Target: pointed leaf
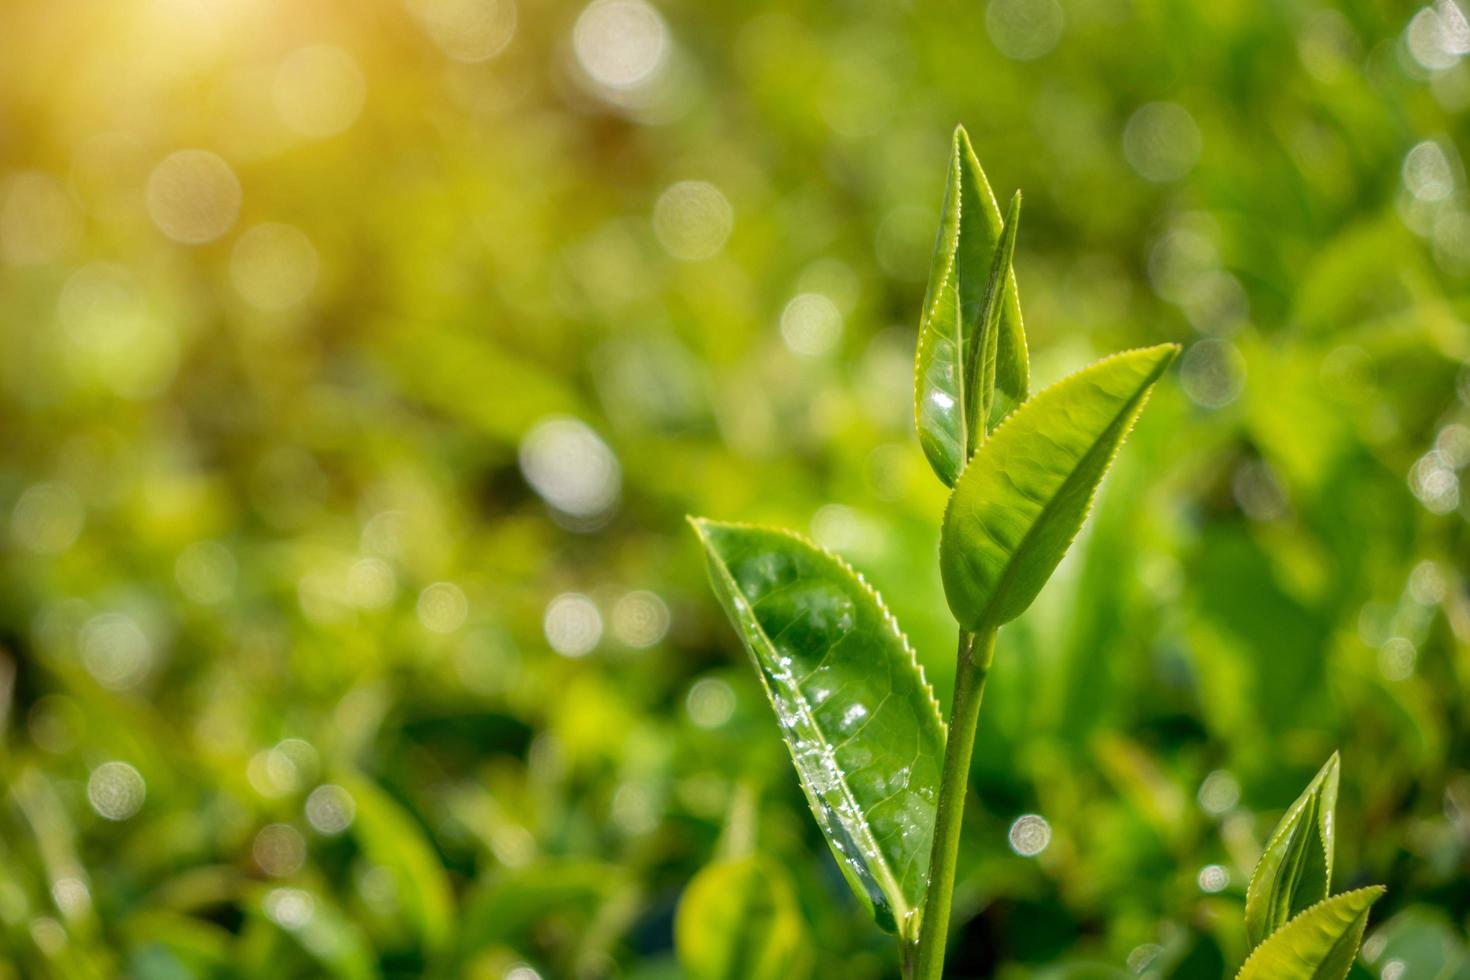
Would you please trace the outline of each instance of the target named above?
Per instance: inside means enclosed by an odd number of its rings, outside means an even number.
[[[978,337],[993,261],[1001,242],[1004,222],[991,189],[962,127],[955,130],[940,226],[921,318],[915,373],[916,423],[922,447],[932,467],[945,485],[953,485],[967,458],[967,447],[979,443],[968,432],[967,372]],[[1014,275],[1007,264],[995,349],[994,387],[998,393],[986,426],[1027,397],[1029,372],[1025,339]]]
[[[389,873],[395,886],[397,900],[405,918],[412,925],[422,946],[431,951],[441,949],[452,931],[453,897],[443,866],[418,822],[384,791],[368,780],[344,773],[338,780],[356,802],[356,814],[351,828],[366,858]]]
[[[1330,890],[1334,844],[1334,816],[1339,784],[1339,757],[1335,752],[1278,824],[1268,841],[1252,875],[1247,889],[1245,913],[1248,938],[1252,946],[1259,944],[1303,909],[1327,897]]]
[[[301,887],[286,889],[258,889],[253,896],[263,918],[294,939],[320,967],[321,975],[343,980],[369,980],[378,975],[376,958],[361,926],[339,908],[328,895]]]
[[[687,980],[801,980],[810,973],[809,942],[789,875],[782,866],[764,857],[752,855],[713,864],[703,869],[693,878],[680,901],[675,922],[675,945]]]
[[[1254,950],[1237,975],[1236,980],[1344,980],[1353,964],[1365,929],[1370,907],[1386,890],[1381,886],[1374,886],[1345,893],[1311,906],[1293,919]]]
[[[1145,401],[1150,389],[1179,349],[1169,344],[1122,353],[1105,359],[1039,393],[1016,410],[979,449],[957,483],[945,513],[941,541],[941,571],[949,606],[962,627],[974,631],[993,629],[1015,618],[1030,605],[1065,553],[1084,520],[1097,487]]]
[[[996,403],[995,386],[1002,314],[1004,309],[1005,287],[1013,258],[1019,227],[1021,192],[1016,191],[1009,206],[1001,239],[995,251],[979,318],[977,334],[968,353],[970,362],[965,371],[969,444],[965,459],[981,444],[993,423],[993,410]]]
[[[752,658],[776,713],[807,798],[849,883],[883,928],[913,938],[925,889],[945,736],[937,705],[910,646],[876,592],[843,561],[794,534],[774,529],[692,520],[707,553],[712,586]]]
[[[553,919],[568,935],[584,936],[590,933],[599,911],[631,893],[635,887],[626,868],[598,861],[563,858],[543,858],[523,867],[508,867],[480,876],[466,895],[457,918],[457,948],[461,963],[470,961],[483,950],[500,945],[513,947],[529,945],[536,932],[548,930]]]

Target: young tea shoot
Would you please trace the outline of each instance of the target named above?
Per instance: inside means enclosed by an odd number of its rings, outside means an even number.
[[[1003,216],[964,129],[955,129],[936,247],[920,319],[915,372],[916,423],[921,448],[936,476],[952,491],[942,522],[939,562],[946,600],[958,626],[955,690],[947,728],[914,651],[876,591],[844,561],[793,532],[750,525],[691,519],[707,556],[712,586],[755,664],[815,817],[849,885],[880,927],[897,935],[905,977],[936,980],[943,975],[964,803],[978,715],[998,630],[1027,609],[1051,576],[1087,517],[1096,489],[1178,347],[1168,344],[1113,355],[1031,396],[1026,341],[1013,264],[1022,201],[1018,191]],[[761,879],[756,864],[727,872],[746,886]],[[1266,901],[1294,910],[1296,891]]]
[[[1330,890],[1334,856],[1335,812],[1339,779],[1339,758],[1335,752],[1283,817],[1270,836],[1248,884],[1246,900],[1246,932],[1253,951],[1237,975],[1237,980],[1345,980],[1362,942],[1370,907],[1386,890],[1380,886],[1366,887],[1331,897]]]

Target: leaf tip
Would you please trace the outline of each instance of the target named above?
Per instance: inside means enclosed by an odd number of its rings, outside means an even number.
[[[1361,908],[1365,912],[1387,893],[1388,889],[1386,885],[1378,884],[1362,887],[1337,894],[1317,904],[1321,905],[1330,902],[1343,901],[1351,899],[1354,904],[1361,902]]]
[[[1125,356],[1136,357],[1153,362],[1150,384],[1158,379],[1179,355],[1182,350],[1182,345],[1176,342],[1168,342],[1147,347],[1139,348],[1115,356]]]
[[[720,525],[719,523],[708,518],[694,515],[686,515],[685,519],[703,545],[707,548],[711,547],[711,531]]]

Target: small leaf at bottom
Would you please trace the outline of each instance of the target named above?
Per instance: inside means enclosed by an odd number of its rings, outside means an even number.
[[[1237,975],[1236,980],[1344,980],[1353,964],[1365,929],[1370,907],[1386,891],[1381,885],[1344,893],[1319,903],[1302,912],[1255,949]]]
[[[693,878],[679,903],[675,924],[675,943],[684,975],[691,980],[800,980],[809,974],[808,943],[793,886],[785,869],[768,858],[753,855],[708,865]]]
[[[1339,757],[1335,752],[1277,825],[1266,845],[1248,884],[1245,911],[1248,938],[1253,947],[1281,927],[1302,909],[1327,897],[1330,891],[1334,844],[1333,828],[1339,781]]]

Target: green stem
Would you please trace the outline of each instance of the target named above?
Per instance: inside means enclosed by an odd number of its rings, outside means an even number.
[[[976,635],[961,629],[958,645],[955,683],[930,862],[930,872],[920,929],[917,963],[914,980],[942,980],[963,814],[978,716],[995,643],[995,630]]]

